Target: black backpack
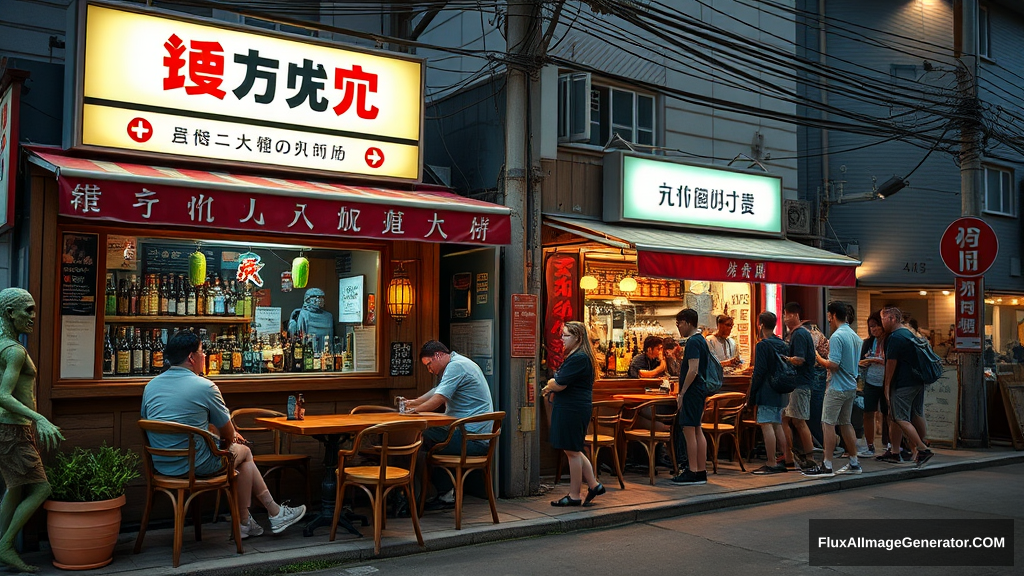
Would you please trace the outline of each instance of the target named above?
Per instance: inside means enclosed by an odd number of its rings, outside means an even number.
[[[774,351],[776,361],[776,365],[772,373],[768,379],[768,383],[771,389],[779,394],[787,394],[793,392],[797,387],[798,381],[796,368],[782,357],[777,351]]]
[[[926,386],[935,382],[943,375],[943,370],[942,361],[932,349],[929,344],[924,338],[912,337],[911,340],[914,346],[915,358],[915,366],[912,367],[913,374],[920,379]]]

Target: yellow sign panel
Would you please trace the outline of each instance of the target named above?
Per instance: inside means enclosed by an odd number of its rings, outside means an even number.
[[[86,9],[80,145],[359,175],[378,178],[419,179],[423,71],[422,62],[292,40],[91,4]]]

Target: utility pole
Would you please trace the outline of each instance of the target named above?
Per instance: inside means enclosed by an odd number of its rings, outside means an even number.
[[[533,264],[528,255],[527,239],[531,233],[529,225],[540,226],[529,218],[528,203],[530,168],[528,161],[530,125],[529,98],[531,65],[538,23],[534,0],[508,0],[506,20],[507,63],[504,185],[505,205],[511,209],[511,244],[504,249],[501,324],[503,351],[510,351],[512,318],[511,309],[511,295],[529,293],[528,270]],[[506,496],[527,496],[540,480],[535,478],[537,451],[537,407],[528,401],[528,374],[539,366],[536,355],[532,358],[509,358],[509,370],[507,407],[502,436],[510,440],[501,446],[507,450],[507,467],[501,475],[502,491]]]
[[[980,119],[977,84],[978,61],[977,52],[977,0],[954,0],[954,56],[959,59],[957,71],[960,124],[961,216],[981,216],[981,182],[982,176],[980,136]],[[959,356],[958,377],[960,385],[960,436],[962,445],[966,447],[980,447],[988,444],[987,409],[982,356],[981,352],[961,352]],[[984,301],[984,278],[979,276],[977,290],[979,300]]]

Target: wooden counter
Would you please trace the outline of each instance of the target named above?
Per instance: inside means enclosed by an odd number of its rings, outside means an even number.
[[[623,378],[604,378],[595,381],[593,392],[593,401],[610,400],[617,394],[632,394],[643,393],[646,388],[659,388],[663,380],[656,378],[641,378],[637,379]],[[747,392],[751,376],[742,374],[736,375],[729,374],[724,377],[722,392]]]

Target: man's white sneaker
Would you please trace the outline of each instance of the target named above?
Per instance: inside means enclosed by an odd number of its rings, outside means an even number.
[[[836,474],[861,474],[863,471],[862,467],[858,464],[847,464],[838,470]]]
[[[305,505],[294,508],[281,504],[279,512],[277,516],[270,516],[271,530],[275,535],[283,531],[293,524],[297,522],[304,516],[306,509]]]
[[[438,500],[447,504],[454,504],[455,500],[454,489],[447,493],[438,497]]]
[[[240,524],[240,538],[243,540],[251,536],[254,537],[262,535],[264,530],[260,524],[256,522],[254,518],[250,515],[247,523]]]

